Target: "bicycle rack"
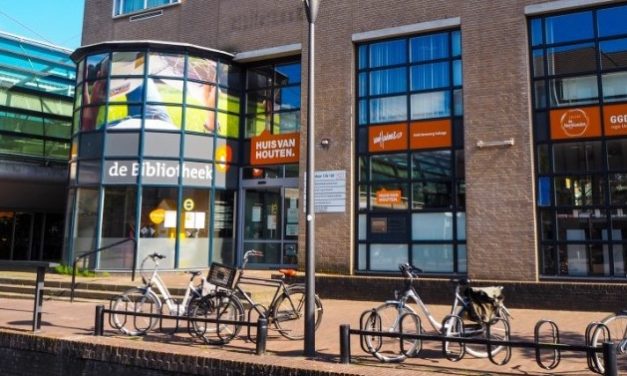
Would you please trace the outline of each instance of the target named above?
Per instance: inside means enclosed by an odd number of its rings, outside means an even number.
[[[267,310],[265,306],[259,303],[252,306],[248,309],[248,311],[247,318],[248,322],[252,322],[252,317],[253,311],[260,312],[267,312]],[[248,341],[255,342],[256,338],[252,336],[251,326],[247,326],[247,335],[246,337]],[[267,319],[267,315],[265,314],[260,313],[260,317]],[[261,308],[258,311],[257,308]]]
[[[598,322],[591,322],[587,327],[585,333],[585,340],[587,346],[592,346],[593,337],[594,337],[598,330],[602,330],[604,333],[606,339],[610,339],[611,335],[609,329],[605,324]],[[587,361],[589,369],[596,373],[601,374],[601,369],[598,358],[595,353],[591,352],[587,352]]]
[[[487,345],[487,352],[489,360],[494,364],[501,366],[507,364],[511,359],[511,346],[503,345],[502,347],[505,352],[505,357],[500,361],[495,360],[495,354],[492,353],[492,343],[488,341]],[[486,337],[489,341],[491,337],[490,335],[492,326],[498,322],[502,322],[505,330],[504,337],[510,339],[510,327],[509,322],[505,319],[500,317],[492,320],[490,323],[486,325]]]
[[[456,342],[459,346],[459,354],[455,355],[450,351],[449,346],[450,341],[442,340],[442,353],[444,357],[450,361],[455,362],[460,361],[465,356],[466,348],[464,342]],[[460,316],[451,314],[444,317],[442,321],[442,330],[445,330],[452,325],[457,328],[457,332],[462,334],[465,332],[464,325],[463,321]]]
[[[179,318],[183,313],[181,311],[181,307],[180,303],[176,303],[176,311],[174,316],[170,310],[169,314],[164,314],[164,308],[166,309],[168,308],[167,301],[160,307],[159,331],[166,334],[172,335],[178,332],[179,328],[180,319]],[[164,319],[169,320],[174,319],[175,323],[174,328],[171,332],[164,329],[163,324]]]
[[[376,309],[372,308],[374,309],[364,311],[360,317],[360,330],[369,331],[367,330],[377,331],[381,331],[381,320],[380,316],[376,311]],[[360,335],[360,344],[363,351],[370,354],[374,354],[375,352],[379,351],[382,345],[382,341],[379,339],[378,346],[376,349],[367,344],[365,335]],[[373,327],[368,327],[371,320],[373,320]]]
[[[118,324],[113,321],[113,315],[109,315],[109,325],[113,328],[117,330],[119,330],[123,327],[124,327],[126,323],[127,315],[124,315],[124,321],[122,324]],[[121,297],[122,297],[122,295],[118,295],[109,299],[109,310],[113,310],[113,306],[115,301]],[[129,310],[127,308],[129,307],[125,306],[125,310]],[[128,302],[125,303],[128,305]]]
[[[405,339],[403,336],[404,333],[403,328],[403,322],[406,317],[411,317],[415,320],[416,326],[416,331],[415,335],[422,335],[421,327],[422,329],[420,317],[416,314],[412,312],[404,312],[399,318],[399,328],[400,338],[399,344],[401,353],[408,357],[417,357],[422,350],[422,341],[419,339],[412,339],[416,344],[416,348],[410,352],[406,351],[404,347]]]
[[[551,330],[551,335],[550,339],[552,344],[559,344],[560,340],[559,329],[556,323],[551,320],[539,320],[536,324],[534,328],[534,342],[537,346],[537,344],[541,343],[540,338],[540,334],[542,327],[548,325]],[[557,348],[553,349],[553,358],[552,363],[547,365],[543,361],[541,357],[541,351],[540,347],[535,347],[535,356],[537,365],[542,368],[547,370],[551,370],[556,368],[560,364],[561,360],[561,350]]]

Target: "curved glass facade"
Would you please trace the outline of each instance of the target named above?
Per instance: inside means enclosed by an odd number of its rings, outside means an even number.
[[[141,261],[145,255],[156,251],[168,256],[161,265],[165,268],[207,267],[209,260],[232,263],[234,255],[235,198],[238,178],[240,123],[241,74],[238,68],[232,65],[228,54],[186,46],[137,43],[105,45],[80,49],[74,56],[78,63],[70,171],[68,246],[74,256],[133,237],[137,240],[137,260]],[[105,270],[130,269],[133,261],[133,245],[129,242],[103,252],[90,266]]]

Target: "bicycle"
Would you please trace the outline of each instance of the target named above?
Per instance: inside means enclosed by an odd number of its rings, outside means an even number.
[[[491,317],[479,317],[473,308],[473,304],[467,292],[469,281],[465,279],[452,279],[456,284],[454,299],[451,309],[451,314],[445,317],[441,323],[436,320],[420,297],[413,285],[414,280],[422,270],[406,263],[398,266],[404,278],[404,289],[400,294],[396,291],[394,300],[389,300],[375,309],[366,319],[364,326],[366,330],[394,333],[411,334],[422,333],[421,322],[416,312],[407,302],[411,299],[417,305],[435,331],[447,337],[486,338],[487,326],[490,325],[490,338],[498,340],[509,340],[509,312],[502,302],[498,303]],[[385,362],[399,362],[417,353],[421,344],[420,340],[401,340],[397,338],[369,335],[364,337],[367,348],[378,360]],[[485,345],[469,344],[453,341],[444,341],[444,353],[452,360],[459,360],[467,352],[474,357],[485,358],[489,356]],[[483,288],[491,294],[500,294],[502,287]],[[503,350],[503,346],[494,346],[490,354],[494,356]],[[404,346],[409,342],[409,348],[405,351]]]
[[[627,310],[625,310],[609,315],[600,321],[601,326],[597,326],[592,335],[591,346],[595,347],[599,347],[605,342],[614,342],[619,340],[617,352],[617,368],[619,374],[627,373]],[[605,372],[603,357],[603,353],[595,353],[594,357],[594,362],[600,373]],[[607,331],[603,328],[606,327]]]
[[[159,320],[155,317],[139,317],[132,313],[146,313],[179,316],[189,315],[195,305],[202,297],[208,293],[209,286],[204,278],[199,284],[194,284],[194,279],[202,273],[198,271],[187,271],[191,276],[182,301],[179,303],[171,294],[164,282],[158,274],[159,260],[165,259],[164,255],[154,253],[144,257],[139,270],[145,270],[144,265],[149,258],[153,261],[154,267],[149,277],[142,275],[143,286],[132,288],[112,300],[111,307],[112,311],[122,311],[130,313],[115,313],[110,316],[110,323],[112,327],[128,335],[142,335],[155,327]],[[128,316],[134,317],[132,323],[127,322]],[[196,333],[190,330],[190,334]],[[161,294],[162,300],[157,293]]]
[[[197,335],[203,339],[207,344],[218,345],[226,344],[238,335],[242,325],[235,322],[244,320],[244,311],[242,299],[249,305],[248,313],[248,321],[253,310],[261,317],[267,318],[270,329],[276,330],[285,338],[295,340],[304,338],[305,285],[301,283],[286,284],[285,277],[291,273],[282,269],[283,276],[280,280],[249,277],[244,277],[244,270],[249,258],[263,256],[262,251],[250,250],[245,253],[241,268],[235,268],[215,263],[211,264],[208,281],[218,287],[214,291],[201,299],[195,307],[192,313],[193,317],[201,317],[214,319],[218,321],[214,326],[201,322],[193,322],[193,327]],[[275,288],[274,296],[268,307],[256,303],[250,295],[240,286],[245,285],[267,286]],[[323,308],[320,299],[316,295],[315,300],[315,329],[319,327],[322,318]],[[231,321],[230,323],[220,323],[221,319]]]

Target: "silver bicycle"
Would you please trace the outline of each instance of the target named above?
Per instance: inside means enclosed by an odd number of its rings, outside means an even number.
[[[399,294],[397,290],[395,300],[389,300],[375,309],[367,318],[364,326],[365,330],[393,333],[414,334],[422,333],[421,321],[416,312],[408,303],[412,300],[435,331],[447,337],[487,338],[487,326],[490,325],[490,338],[497,340],[509,340],[509,312],[502,302],[501,287],[493,287],[481,289],[473,288],[495,296],[497,302],[491,319],[484,317],[479,317],[471,299],[467,295],[468,279],[451,280],[457,284],[450,314],[440,322],[433,316],[413,285],[414,280],[422,270],[409,264],[401,264],[399,268],[404,278],[405,285],[403,291]],[[369,351],[382,362],[398,362],[416,354],[421,345],[420,340],[406,339],[401,342],[398,338],[370,335],[365,337],[365,343]],[[453,358],[461,358],[466,352],[475,357],[484,358],[488,357],[488,351],[486,345],[480,344],[462,344],[455,341],[445,342],[445,352]],[[503,346],[493,346],[490,354],[494,356],[503,350]],[[498,294],[501,298],[499,302]]]
[[[595,347],[599,347],[605,342],[618,342],[617,363],[618,374],[627,374],[627,310],[623,310],[623,311],[612,314],[600,321],[601,326],[598,326],[594,331],[592,335],[591,345]],[[605,371],[604,367],[603,354],[601,353],[595,353],[595,363],[601,374]],[[604,328],[603,324],[607,328],[607,332]]]
[[[128,335],[142,335],[155,328],[159,320],[158,318],[133,315],[133,313],[143,313],[160,314],[174,316],[188,316],[194,309],[195,305],[204,295],[208,294],[211,289],[205,278],[201,278],[199,283],[194,282],[195,278],[201,275],[201,271],[187,271],[191,276],[182,301],[177,301],[172,295],[158,273],[159,261],[166,257],[156,252],[145,257],[141,264],[140,270],[145,270],[144,265],[148,260],[152,260],[154,267],[149,277],[142,275],[143,286],[129,289],[114,299],[111,304],[111,310],[129,313],[115,313],[110,316],[110,322],[112,327]],[[192,334],[196,332],[189,330]]]

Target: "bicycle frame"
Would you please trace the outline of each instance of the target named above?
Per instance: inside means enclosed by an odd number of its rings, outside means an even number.
[[[403,292],[396,300],[389,300],[384,303],[396,304],[400,309],[405,308],[409,309],[411,312],[416,313],[413,308],[409,305],[407,303],[410,299],[414,301],[428,320],[433,329],[438,332],[442,332],[443,326],[441,322],[437,321],[426,305],[422,300],[414,287],[410,285]],[[451,310],[451,315],[457,313],[457,308],[461,306],[466,306],[464,299],[460,294],[460,286],[458,285],[455,290],[455,295]]]
[[[148,292],[153,294],[159,298],[159,295],[153,291],[153,285],[155,286],[161,297],[167,306],[170,312],[177,316],[181,316],[185,314],[187,310],[187,307],[192,297],[192,293],[195,293],[195,287],[193,283],[193,275],[190,280],[186,289],[182,302],[178,303],[176,299],[173,298],[166,285],[159,275],[158,270],[159,263],[155,260],[155,267],[150,277],[146,282],[146,286],[145,287]]]
[[[265,278],[245,277],[241,275],[235,285],[234,290],[238,292],[251,306],[260,315],[267,319],[278,297],[282,294],[287,292],[287,287],[283,280],[263,279]],[[264,307],[254,301],[252,297],[243,290],[240,286],[240,284],[247,284],[259,286],[275,287],[276,289],[273,297],[268,307]],[[266,309],[263,312],[260,308],[260,306]]]

